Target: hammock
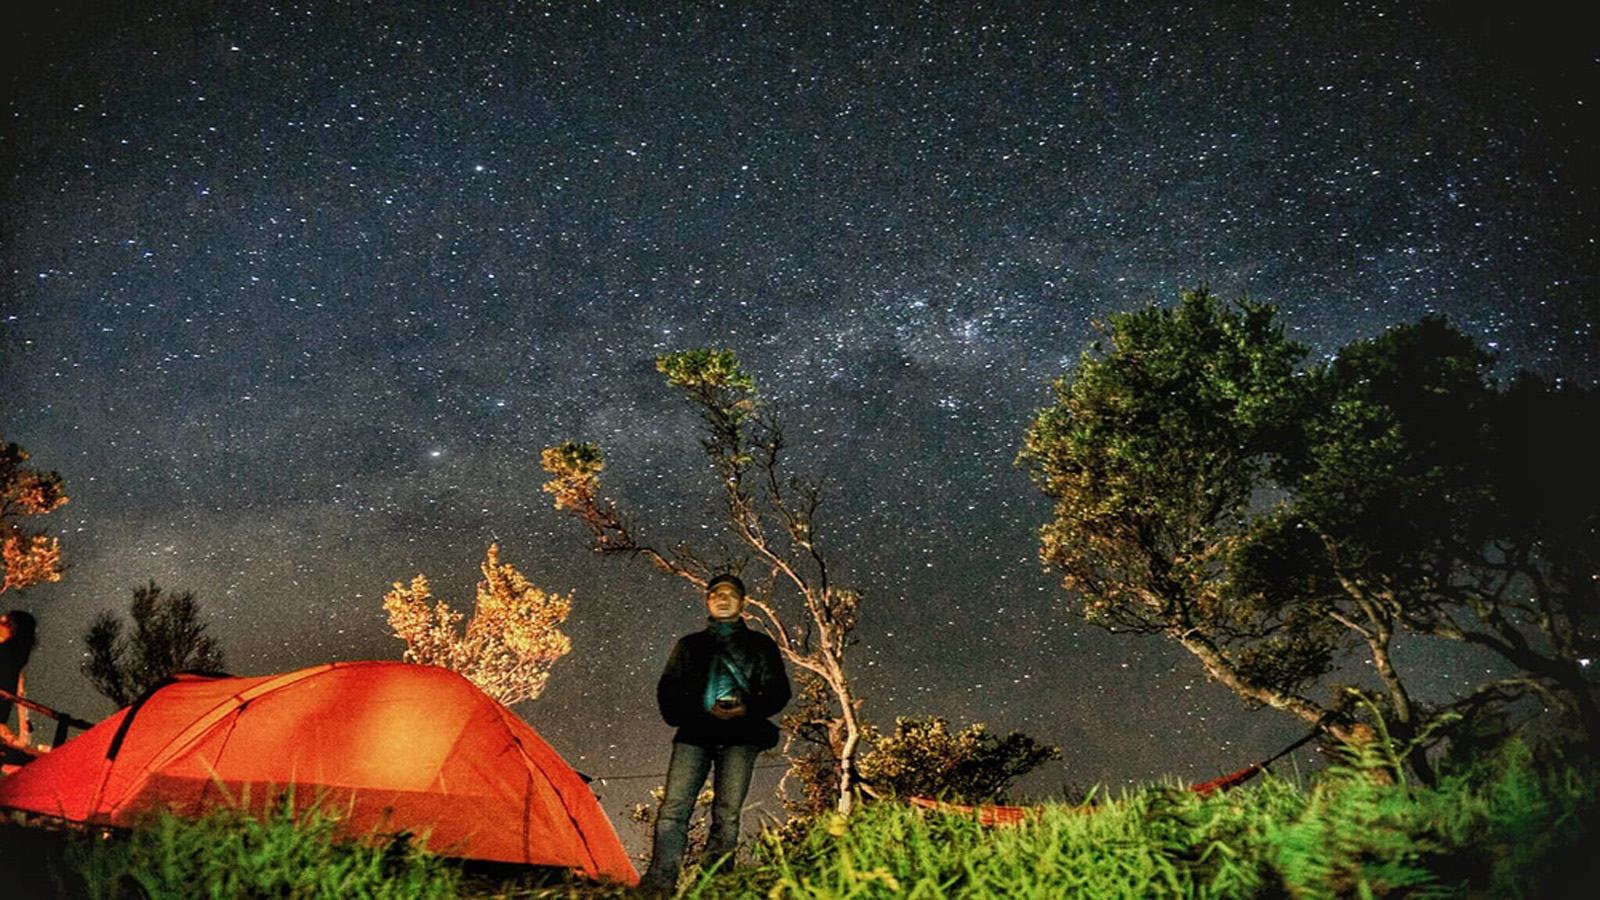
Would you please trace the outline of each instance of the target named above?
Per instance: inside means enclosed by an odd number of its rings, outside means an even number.
[[[974,806],[952,803],[913,795],[907,799],[913,806],[965,818],[975,818],[978,823],[985,826],[1005,826],[1019,824],[1041,815],[1043,807],[1035,806],[982,805]],[[1272,763],[1307,743],[1320,733],[1320,729],[1313,730],[1266,760],[1212,780],[1190,786],[1187,790],[1207,798],[1216,792],[1229,790],[1248,781],[1265,770]],[[1093,808],[1085,806],[1078,808],[1084,812]]]
[[[1225,791],[1244,783],[1254,777],[1262,771],[1265,764],[1254,764],[1236,772],[1202,783],[1190,786],[1189,790],[1203,797],[1207,797],[1220,791]]]
[[[1042,807],[994,805],[967,806],[918,796],[912,796],[907,799],[913,806],[965,818],[975,818],[978,823],[985,826],[1005,826],[1019,824],[1042,814]]]

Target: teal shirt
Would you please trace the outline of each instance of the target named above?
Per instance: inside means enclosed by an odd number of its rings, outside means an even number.
[[[732,696],[743,698],[749,696],[754,664],[729,639],[732,634],[745,628],[743,621],[725,622],[712,621],[706,629],[717,637],[717,650],[708,672],[702,706],[708,712],[720,698]]]
[[[778,729],[769,719],[783,709],[792,695],[780,650],[769,637],[740,623],[709,623],[702,629],[684,636],[675,643],[657,687],[657,704],[665,723],[678,729],[673,741],[707,747],[749,745],[764,749],[778,744]],[[724,694],[722,690],[707,688],[712,681],[721,689],[724,677],[735,686],[740,676],[747,681],[743,696],[747,715],[724,721],[712,715],[706,707]],[[717,660],[726,656],[726,664]]]

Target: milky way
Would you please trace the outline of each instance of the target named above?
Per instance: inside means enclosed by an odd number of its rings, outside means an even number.
[[[1594,382],[1595,58],[1574,23],[1510,12],[1473,20],[1444,3],[1255,4],[697,4],[661,13],[623,4],[478,4],[132,4],[73,4],[5,38],[3,432],[64,477],[72,502],[49,518],[73,567],[63,581],[4,598],[41,619],[30,693],[89,719],[111,711],[77,672],[82,628],[146,581],[197,593],[234,671],[252,675],[338,659],[399,658],[379,605],[388,584],[426,571],[439,594],[464,606],[488,542],[541,586],[574,593],[571,653],[524,715],[582,770],[598,777],[662,772],[670,732],[656,720],[651,689],[673,637],[699,625],[695,593],[641,565],[593,558],[540,490],[539,449],[569,437],[602,445],[612,488],[640,528],[665,543],[714,535],[715,488],[699,457],[694,417],[652,371],[656,353],[696,346],[733,347],[786,423],[797,470],[829,476],[824,540],[842,579],[868,596],[854,662],[870,721],[933,713],[1061,743],[1065,759],[1026,782],[1036,796],[1079,784],[1210,777],[1267,755],[1300,731],[1278,713],[1248,710],[1168,647],[1087,630],[1063,615],[1055,580],[1035,562],[1033,534],[1049,507],[1012,463],[1027,421],[1106,316],[1200,285],[1277,304],[1289,331],[1316,355],[1429,313],[1443,314],[1515,367]],[[599,785],[613,812],[644,798],[644,778]]]

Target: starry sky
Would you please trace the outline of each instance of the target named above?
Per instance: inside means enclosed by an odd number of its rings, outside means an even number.
[[[652,370],[656,353],[699,346],[732,347],[786,423],[796,471],[828,475],[823,539],[840,579],[868,596],[853,661],[869,721],[924,714],[1022,731],[1063,748],[1064,758],[1023,783],[1037,797],[1078,785],[1209,778],[1269,755],[1301,732],[1281,714],[1249,710],[1165,645],[1091,630],[1065,617],[1056,580],[1036,563],[1033,534],[1049,507],[1012,462],[1029,419],[1105,317],[1201,285],[1278,304],[1288,330],[1317,354],[1437,312],[1520,368],[1595,384],[1595,49],[1574,23],[1519,3],[1486,17],[1446,2],[1178,3],[151,3],[60,3],[4,37],[5,111],[0,140],[0,429],[64,477],[71,502],[48,518],[72,567],[63,580],[3,598],[40,619],[31,695],[91,720],[112,712],[78,672],[83,627],[147,581],[196,593],[235,673],[259,674],[344,659],[400,657],[379,605],[389,584],[425,571],[439,596],[465,607],[487,544],[545,588],[574,593],[571,653],[524,715],[596,785],[612,813],[641,800],[664,767],[670,731],[655,718],[652,688],[673,638],[700,625],[696,592],[639,564],[594,557],[540,489],[539,450],[568,437],[598,443],[611,459],[608,483],[641,532],[663,544],[715,535],[715,487],[699,454],[695,417]],[[759,780],[751,798],[777,813]]]

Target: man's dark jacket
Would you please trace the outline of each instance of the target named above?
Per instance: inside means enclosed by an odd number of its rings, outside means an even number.
[[[706,747],[749,745],[766,749],[777,745],[779,733],[777,727],[767,719],[781,711],[791,697],[791,689],[777,645],[768,636],[739,625],[726,638],[719,636],[714,622],[704,630],[680,637],[673,649],[657,687],[658,707],[666,724],[679,728],[673,741]],[[718,719],[703,707],[709,670],[723,640],[731,642],[736,650],[751,666],[748,691],[743,692],[747,715],[731,720]]]

